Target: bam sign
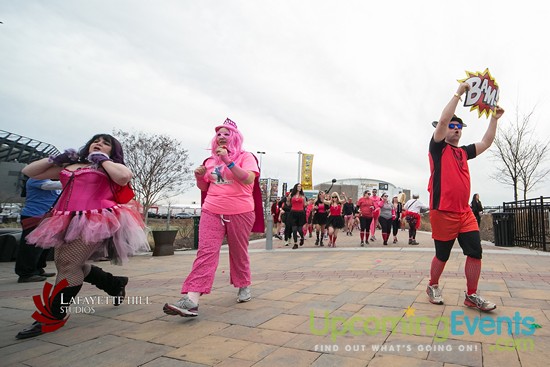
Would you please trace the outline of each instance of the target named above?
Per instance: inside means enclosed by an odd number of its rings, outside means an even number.
[[[490,113],[494,113],[496,109],[499,97],[499,87],[497,83],[490,73],[487,67],[484,71],[475,73],[466,71],[468,78],[458,81],[467,83],[470,85],[470,89],[466,94],[464,105],[466,107],[471,107],[469,111],[478,110],[478,117],[481,117],[484,113],[488,119]]]

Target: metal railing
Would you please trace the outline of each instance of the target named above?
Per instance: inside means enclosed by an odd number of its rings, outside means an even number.
[[[503,202],[503,212],[512,213],[514,218],[510,224],[514,226],[514,245],[539,250],[550,251],[550,197],[542,197],[512,202]]]

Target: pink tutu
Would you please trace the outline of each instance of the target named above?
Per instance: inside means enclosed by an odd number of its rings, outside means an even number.
[[[96,209],[84,211],[54,211],[52,216],[42,221],[39,226],[26,237],[27,242],[43,248],[50,248],[68,244],[73,241],[79,239],[91,246],[98,247],[96,252],[107,254],[107,246],[110,244],[114,245],[115,254],[113,259],[116,263],[128,261],[128,257],[138,252],[151,251],[144,230],[144,224],[139,214],[132,205],[116,205],[107,209]]]

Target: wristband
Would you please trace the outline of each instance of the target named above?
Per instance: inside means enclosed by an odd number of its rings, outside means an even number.
[[[457,94],[459,93],[455,93],[454,96],[457,97],[461,102],[462,100],[462,99],[460,95]]]
[[[235,164],[233,161],[231,162],[228,164],[227,163],[227,168],[231,169],[232,168],[236,165]]]

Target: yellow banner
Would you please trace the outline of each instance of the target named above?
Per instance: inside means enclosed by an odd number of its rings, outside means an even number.
[[[303,153],[302,156],[301,182],[303,190],[313,190],[312,177],[312,166],[314,154],[307,154]]]

